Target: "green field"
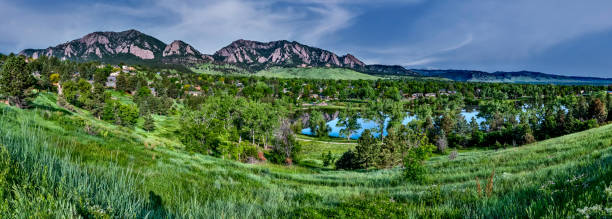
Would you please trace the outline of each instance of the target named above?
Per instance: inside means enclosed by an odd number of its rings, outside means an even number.
[[[449,160],[447,156],[438,156],[427,161],[428,176],[426,183],[414,183],[403,180],[401,168],[380,170],[340,171],[303,165],[285,166],[266,163],[248,164],[185,152],[173,131],[181,124],[177,116],[155,116],[159,129],[150,133],[141,129],[142,121],[133,129],[119,127],[93,118],[84,109],[71,113],[55,105],[55,94],[44,93],[38,97],[32,109],[25,110],[0,105],[0,143],[2,147],[0,155],[0,218],[53,217],[65,218],[80,215],[91,217],[189,217],[193,218],[312,217],[319,218],[336,217],[365,218],[370,217],[500,218],[511,216],[560,218],[574,215],[581,216],[579,209],[596,206],[611,207],[612,196],[604,191],[612,190],[612,125],[605,126],[520,147],[496,150],[478,150],[460,153],[456,160]],[[337,156],[354,144],[330,144],[301,136],[304,162],[318,164],[321,153],[330,151]]]
[[[266,77],[289,78],[296,78],[319,79],[347,80],[372,80],[381,79],[378,77],[358,72],[349,69],[339,68],[270,68],[272,69],[263,70],[256,73],[255,75],[260,76]]]
[[[276,67],[260,71],[255,73],[251,73],[241,68],[235,66],[229,65],[202,64],[190,69],[194,72],[199,74],[222,75],[229,75],[242,76],[246,75],[266,77],[277,78],[294,78],[317,79],[349,80],[357,80],[361,79],[366,80],[370,80],[383,79],[380,77],[374,76],[354,71],[349,69],[339,68],[288,68]]]
[[[223,65],[212,64],[208,63],[204,63],[194,67],[190,68],[193,72],[200,74],[221,75],[248,75],[253,74],[246,70],[232,65],[227,64]]]
[[[257,76],[273,78],[294,78],[317,79],[346,80],[371,80],[384,79],[395,80],[399,79],[408,80],[423,80],[446,81],[453,81],[445,78],[433,77],[403,76],[385,75],[371,75],[344,68],[330,68],[320,67],[298,68],[272,67],[274,68],[262,70],[255,73],[252,73],[242,68],[228,64],[222,65],[204,63],[189,69],[192,71],[199,74],[219,75],[248,76]]]

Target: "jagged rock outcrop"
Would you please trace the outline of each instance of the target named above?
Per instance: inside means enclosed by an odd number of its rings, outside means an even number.
[[[213,56],[217,61],[228,63],[237,64],[253,70],[257,70],[273,66],[298,67],[342,67],[358,69],[366,65],[350,54],[341,57],[329,51],[304,45],[294,41],[292,42],[284,40],[268,42],[267,43],[254,41],[244,40],[241,39],[233,42],[229,45],[216,52]]]
[[[317,67],[348,68],[365,73],[372,74],[417,75],[416,73],[399,66],[367,65],[351,54],[339,56],[332,52],[314,47],[304,45],[294,41],[290,42],[285,40],[268,42],[261,42],[245,40],[238,40],[219,50],[213,55],[203,54],[190,45],[178,39],[167,45],[158,39],[135,30],[128,30],[120,32],[96,32],[88,34],[78,39],[45,49],[29,49],[23,50],[19,54],[31,57],[50,56],[77,61],[90,61],[94,60],[115,63],[160,63],[169,64],[192,65],[207,62],[214,62],[222,64],[232,64],[237,65],[253,72],[273,66],[288,67]]]
[[[162,60],[167,63],[190,64],[195,64],[205,62],[209,62],[214,60],[211,55],[206,55],[201,53],[190,45],[180,40],[176,40],[166,46],[162,53]]]
[[[159,61],[164,63],[181,64],[193,64],[212,61],[212,56],[202,54],[191,46],[182,41],[175,41],[168,45],[153,37],[142,33],[136,30],[128,30],[120,32],[96,32],[88,34],[79,39],[74,40],[45,49],[27,49],[20,52],[19,54],[35,58],[42,56],[52,56],[64,59],[79,61],[88,61],[93,60],[130,62],[131,60],[140,61]]]
[[[135,57],[139,59],[148,60],[159,58],[162,56],[162,51],[166,45],[162,42],[152,37],[135,30],[129,30],[121,32],[96,32],[88,34],[81,38],[52,47],[45,49],[27,49],[20,52],[20,54],[36,58],[40,56],[53,56],[64,59],[79,60],[102,60],[114,57],[118,55],[125,55]]]

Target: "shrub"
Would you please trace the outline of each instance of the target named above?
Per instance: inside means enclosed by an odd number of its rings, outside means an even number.
[[[144,122],[143,129],[146,131],[154,131],[156,129],[154,120],[153,119],[151,115],[147,115]]]
[[[336,169],[342,169],[351,170],[360,168],[360,166],[358,162],[356,162],[357,160],[356,154],[351,150],[349,150],[342,154],[342,156],[336,161],[335,165]]]
[[[458,154],[458,152],[456,149],[454,150],[450,153],[448,157],[450,159],[448,160],[453,160],[457,158]]]
[[[424,161],[430,157],[435,147],[431,144],[424,144],[418,147],[414,147],[409,150],[407,155],[404,159],[404,178],[414,181],[424,181],[424,174],[426,173],[426,169],[424,166]]]
[[[327,154],[322,154],[323,160],[323,164],[324,166],[328,166],[334,162],[334,159],[332,155],[331,150],[330,152],[329,150]]]
[[[360,168],[367,168],[376,166],[379,160],[379,156],[381,153],[381,147],[377,139],[375,139],[370,130],[366,129],[358,140],[358,144],[355,149],[356,151],[355,156],[356,154],[356,159],[355,163],[359,164]]]
[[[436,142],[437,150],[438,152],[444,154],[445,151],[448,146],[448,142],[444,131],[441,131],[439,135],[438,135],[435,144]]]
[[[276,163],[280,163],[284,162],[286,164],[291,165],[295,159],[297,162],[297,156],[301,149],[300,144],[296,141],[292,129],[291,131],[290,122],[288,119],[281,119],[279,126],[275,132],[275,137],[274,139],[275,143],[273,146],[272,154],[274,159],[270,159],[271,161]]]

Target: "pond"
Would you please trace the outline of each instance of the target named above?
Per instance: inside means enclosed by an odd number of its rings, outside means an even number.
[[[359,118],[358,123],[360,124],[361,128],[353,133],[350,137],[352,139],[358,139],[361,135],[366,129],[372,129],[376,130],[377,125],[374,121],[364,118]],[[329,137],[340,137],[345,138],[347,137],[339,132],[345,127],[338,124],[340,118],[336,118],[325,123],[330,127]],[[486,120],[485,119],[477,116],[479,112],[476,110],[470,111],[462,110],[461,114],[469,124],[472,118],[475,118],[479,125]],[[417,118],[415,115],[411,115],[407,111],[406,115],[402,121],[402,124],[405,125],[411,121]],[[301,133],[307,135],[313,135],[311,128],[306,128],[302,129]],[[387,126],[390,119],[391,118],[387,118],[384,123],[385,127],[383,134],[385,137],[387,134]],[[378,137],[381,133],[373,132],[374,137]]]

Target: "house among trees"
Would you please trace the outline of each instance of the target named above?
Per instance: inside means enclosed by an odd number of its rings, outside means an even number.
[[[125,72],[135,71],[137,69],[133,68],[135,67],[123,65],[122,67],[122,71]]]
[[[155,88],[153,87],[149,88],[149,90],[150,90],[152,95],[155,96],[157,96],[157,93]]]
[[[413,99],[420,98],[418,97],[423,97],[423,93],[413,93],[412,96]]]
[[[401,94],[404,99],[411,100],[416,99],[414,98],[413,98],[411,94],[406,93],[402,93],[404,94]]]
[[[201,96],[202,94],[202,92],[200,91],[186,91],[186,94],[192,96]]]
[[[108,87],[116,88],[117,77],[119,74],[118,72],[115,72],[111,73],[109,77],[108,77],[106,82],[105,85],[107,87]]]
[[[440,89],[438,93],[440,94],[438,95],[443,95],[447,96],[452,94],[456,94],[456,91],[449,91],[446,89]]]
[[[434,93],[427,93],[423,96],[428,97],[436,97],[436,94]]]

